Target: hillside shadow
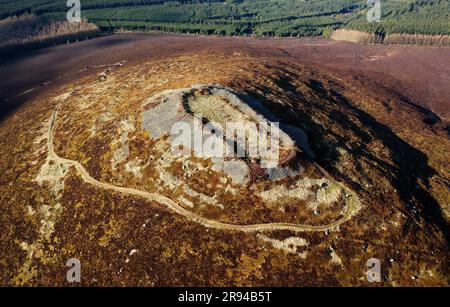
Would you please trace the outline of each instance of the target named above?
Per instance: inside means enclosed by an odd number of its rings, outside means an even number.
[[[284,71],[283,77],[273,80],[279,87],[285,90],[285,94],[289,97],[290,105],[282,105],[267,100],[268,89],[254,83],[248,88],[258,88],[259,91],[248,92],[248,94],[259,100],[277,116],[290,125],[296,125],[306,130],[311,141],[311,146],[317,155],[316,161],[330,171],[351,182],[354,189],[358,190],[363,189],[360,182],[356,182],[344,174],[339,172],[336,166],[340,155],[337,150],[340,147],[345,149],[354,159],[358,169],[365,175],[360,161],[370,161],[372,167],[382,174],[386,174],[392,185],[397,191],[401,200],[405,207],[399,209],[415,220],[420,216],[431,225],[435,224],[442,232],[449,243],[450,241],[450,225],[445,219],[438,203],[429,192],[417,183],[422,182],[429,188],[430,178],[438,173],[428,165],[428,157],[423,153],[400,138],[387,126],[379,122],[372,116],[354,105],[344,96],[333,89],[327,90],[319,80],[309,79],[306,85],[310,88],[319,99],[306,100],[304,95],[293,83],[295,76],[289,76],[288,72]],[[313,113],[328,117],[332,122],[356,137],[360,140],[357,146],[348,147],[344,145],[349,141],[348,136],[336,133],[329,129],[312,117]],[[367,145],[373,140],[380,140],[391,153],[391,159],[390,164],[379,158]],[[332,134],[333,138],[326,147],[320,142],[326,134]],[[364,131],[359,127],[364,127],[369,131]]]

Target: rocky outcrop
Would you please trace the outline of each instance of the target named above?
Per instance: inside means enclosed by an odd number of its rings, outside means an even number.
[[[261,103],[242,94],[235,93],[230,89],[221,86],[195,85],[189,88],[165,91],[155,95],[143,103],[142,126],[149,134],[155,140],[165,136],[170,136],[174,125],[181,122],[189,125],[191,133],[188,134],[190,146],[183,146],[182,153],[190,155],[196,146],[190,141],[195,140],[194,134],[196,121],[206,129],[206,125],[214,131],[211,136],[202,136],[202,145],[210,137],[215,137],[217,142],[225,142],[225,147],[235,148],[236,152],[229,156],[224,148],[224,156],[212,156],[216,169],[221,169],[238,184],[245,184],[252,181],[250,169],[260,168],[264,170],[266,178],[274,180],[297,175],[302,167],[291,162],[296,161],[298,152],[304,152],[309,155],[313,155],[308,145],[306,134],[301,129],[281,124],[276,116],[263,107]],[[251,135],[260,137],[277,134],[280,143],[273,149],[269,139],[266,143],[270,149],[267,154],[261,152],[257,144],[250,140]],[[235,138],[229,138],[226,130],[230,124],[250,124],[254,125],[245,126],[245,132],[237,128]],[[258,151],[257,155],[250,155],[251,150]]]

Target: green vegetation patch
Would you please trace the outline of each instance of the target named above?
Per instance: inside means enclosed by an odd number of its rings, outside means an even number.
[[[213,0],[187,0],[173,1],[151,0],[81,0],[82,15],[104,29],[144,30],[152,30],[183,33],[193,33],[225,35],[290,36],[313,36],[320,35],[329,36],[332,29],[347,28],[385,35],[393,33],[424,34],[437,35],[450,33],[450,2],[446,0],[381,0],[382,23],[369,23],[366,18],[368,6],[365,0]],[[63,19],[68,9],[64,0],[7,0],[0,3],[0,17],[2,18],[27,12],[55,19]]]

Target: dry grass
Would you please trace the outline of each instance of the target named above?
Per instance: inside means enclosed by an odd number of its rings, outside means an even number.
[[[12,46],[18,46],[26,44],[43,42],[57,38],[68,37],[84,38],[89,33],[99,32],[99,30],[96,25],[88,22],[84,19],[79,23],[70,23],[66,21],[53,21],[30,14],[25,14],[20,16],[15,16],[9,17],[0,21],[0,48]]]
[[[359,31],[353,30],[342,29],[338,29],[338,30],[333,31],[330,37],[331,39],[341,41],[347,41],[359,43],[382,43],[383,39],[379,36],[375,34],[367,33]]]
[[[406,44],[425,45],[429,45],[450,46],[450,35],[432,35],[410,34],[391,34],[386,36],[383,42],[385,44]]]
[[[387,35],[383,38],[382,36],[370,33],[367,33],[355,30],[339,29],[332,32],[330,36],[331,39],[341,41],[348,41],[357,43],[372,44],[378,44],[378,43],[394,45],[427,45],[446,46],[450,45],[450,35],[429,35],[415,34],[395,33]]]

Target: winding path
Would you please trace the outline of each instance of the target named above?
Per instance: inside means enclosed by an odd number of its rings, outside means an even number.
[[[205,218],[190,211],[184,208],[169,198],[160,194],[147,192],[140,190],[113,185],[99,181],[92,177],[80,163],[76,161],[63,158],[57,155],[54,149],[53,138],[54,140],[54,131],[59,111],[63,103],[69,99],[78,90],[74,90],[71,94],[62,101],[58,103],[53,112],[50,119],[47,138],[48,158],[57,162],[75,167],[84,181],[94,186],[107,190],[111,190],[119,193],[141,197],[152,201],[156,201],[164,205],[171,210],[183,216],[189,220],[196,222],[206,227],[225,230],[248,232],[259,232],[281,230],[289,230],[295,232],[306,232],[325,231],[336,227],[350,219],[357,208],[356,202],[350,202],[346,201],[344,216],[339,219],[328,224],[320,226],[289,223],[270,223],[258,224],[240,225],[221,222]],[[321,167],[320,171],[329,178],[332,179]]]

